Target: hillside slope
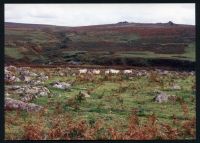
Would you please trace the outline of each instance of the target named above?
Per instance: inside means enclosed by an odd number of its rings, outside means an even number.
[[[13,63],[40,64],[87,64],[110,65],[161,65],[169,64],[170,66],[175,62],[181,66],[190,65],[195,62],[195,26],[189,25],[183,25],[175,24],[171,22],[165,23],[148,24],[138,23],[120,22],[116,24],[99,25],[76,27],[69,27],[45,25],[31,24],[5,23],[5,59],[6,63],[15,62]]]

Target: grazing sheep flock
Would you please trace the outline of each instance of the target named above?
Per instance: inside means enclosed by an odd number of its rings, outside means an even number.
[[[87,73],[99,75],[102,71],[98,69],[79,69],[79,74],[87,74]],[[105,71],[105,74],[110,74],[108,73],[112,74],[116,74],[120,73],[120,70],[110,69],[109,69]]]
[[[49,81],[49,77],[55,76],[66,77],[72,76],[85,75],[85,80],[91,81],[86,78],[90,79],[96,76],[105,76],[107,75],[111,77],[115,75],[118,75],[118,77],[125,75],[128,75],[130,79],[133,77],[138,77],[143,76],[147,77],[151,79],[152,77],[149,75],[159,74],[157,75],[166,76],[171,75],[173,74],[182,77],[190,75],[190,76],[194,76],[194,72],[193,71],[189,72],[182,72],[182,74],[179,74],[179,73],[175,71],[171,71],[156,69],[154,71],[150,70],[150,71],[145,70],[129,69],[122,70],[114,69],[92,69],[82,68],[84,69],[78,68],[55,68],[54,70],[46,69],[41,72],[39,72],[33,68],[27,67],[17,67],[10,65],[12,66],[6,66],[4,72],[5,70],[5,83],[9,85],[16,83],[23,83],[26,85],[21,85],[21,87],[17,85],[18,88],[14,88],[17,86],[15,85],[14,84],[11,91],[15,90],[15,93],[19,93],[23,94],[22,99],[26,99],[27,96],[24,94],[36,94],[41,95],[37,93],[39,93],[39,89],[41,90],[42,90],[41,87],[38,88],[38,86],[44,85],[45,81]],[[55,81],[53,81],[50,85],[54,88],[63,89],[67,89],[67,90],[71,88],[71,83]],[[172,83],[172,85],[171,89],[177,90],[181,90],[180,86],[174,83]],[[47,94],[46,92],[45,94],[43,90],[41,94],[46,95],[50,94],[50,92],[45,86]],[[30,93],[23,92],[24,87],[26,91],[30,91]],[[157,77],[156,78],[152,80],[158,81]],[[5,95],[10,95],[7,91]],[[7,89],[9,89],[8,86]]]
[[[5,73],[5,83],[9,85],[6,89],[6,94],[4,95],[16,94],[20,94],[21,98],[21,101],[28,102],[29,102],[41,96],[52,96],[48,88],[44,86],[43,86],[45,81],[49,80],[49,77],[56,76],[58,76],[63,77],[73,75],[71,76],[76,76],[76,72],[77,73],[79,73],[77,75],[87,75],[91,77],[97,75],[112,75],[125,74],[129,74],[129,75],[133,73],[132,70],[125,70],[109,69],[103,70],[105,69],[89,69],[83,68],[85,69],[78,68],[74,69],[67,67],[69,68],[56,68],[54,72],[52,72],[49,70],[45,70],[42,72],[38,72],[35,70],[29,67],[17,67],[10,65],[12,66],[6,66],[4,71]],[[55,81],[50,84],[53,88],[68,90],[72,87],[70,83]],[[21,85],[16,85],[13,83],[25,83]],[[24,109],[26,108],[21,108]]]
[[[79,69],[79,74],[87,74],[88,73],[98,75],[102,73],[103,75],[103,73],[106,74],[117,74],[121,73],[126,74],[131,74],[132,72],[132,70],[123,70],[109,69],[103,71],[102,69],[102,71],[98,69]]]

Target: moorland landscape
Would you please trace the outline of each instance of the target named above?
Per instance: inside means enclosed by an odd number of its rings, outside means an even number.
[[[195,26],[191,25],[177,24],[170,21],[166,23],[138,23],[123,21],[113,24],[82,26],[72,27],[34,24],[17,23],[5,22],[5,103],[5,139],[10,140],[64,140],[132,140],[150,140],[161,139],[165,140],[180,139],[196,139],[196,105],[195,56]]]

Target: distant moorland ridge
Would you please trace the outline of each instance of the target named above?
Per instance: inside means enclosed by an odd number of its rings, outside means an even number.
[[[45,65],[64,64],[79,65],[83,64],[92,65],[109,65],[132,66],[172,66],[176,67],[178,66],[188,68],[194,68],[195,56],[195,25],[190,25],[176,24],[170,21],[166,23],[130,23],[126,21],[122,21],[115,24],[95,25],[74,27],[56,26],[36,24],[26,24],[5,22],[5,61],[8,65],[9,63],[18,64],[32,64]]]

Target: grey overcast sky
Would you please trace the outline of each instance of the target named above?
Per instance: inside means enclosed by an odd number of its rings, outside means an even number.
[[[176,4],[5,4],[5,22],[29,23],[36,24],[46,24],[64,26],[83,26],[90,25],[107,24],[116,23],[122,21],[134,22],[145,23],[155,23],[160,22],[164,23],[169,21],[173,21],[174,23],[195,25],[195,4],[182,4],[178,3]]]

